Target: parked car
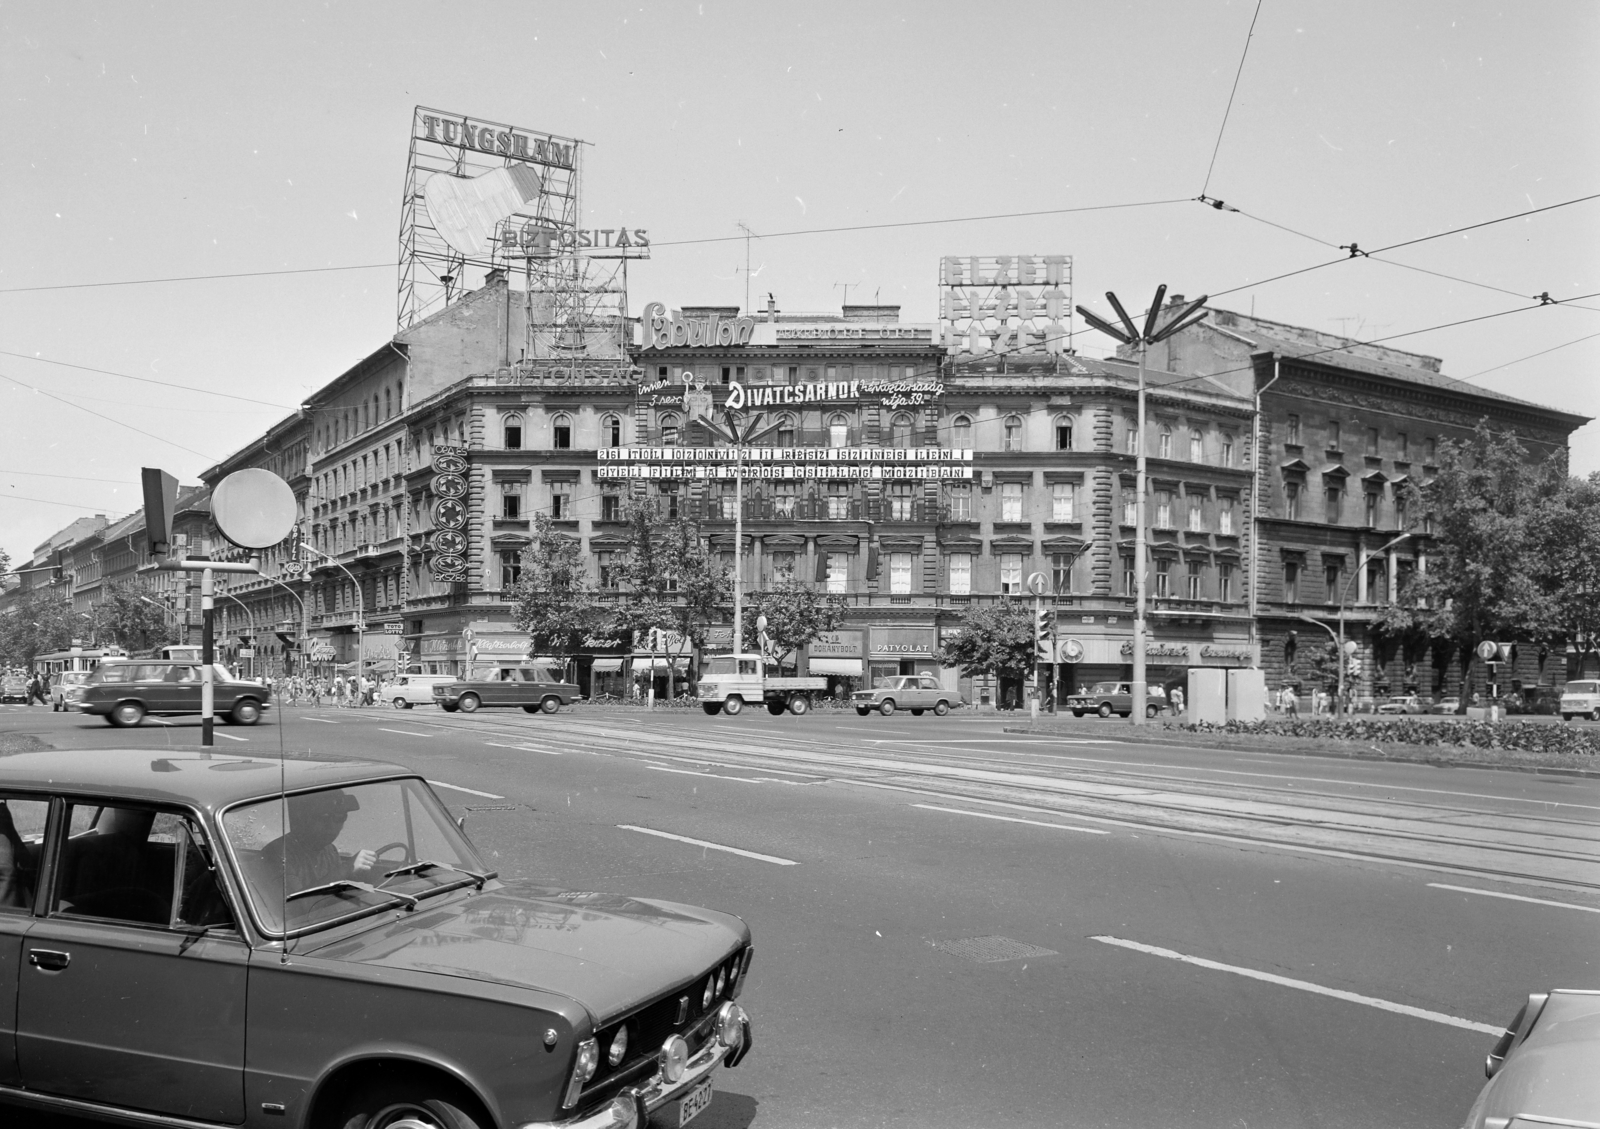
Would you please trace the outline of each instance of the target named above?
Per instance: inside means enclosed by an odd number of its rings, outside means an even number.
[[[67,711],[73,709],[82,696],[91,672],[85,671],[61,671],[53,676],[50,683],[50,698],[53,712]]]
[[[546,666],[530,664],[514,667],[504,667],[488,672],[485,677],[436,683],[432,689],[433,701],[447,712],[476,712],[479,708],[520,706],[527,712],[556,713],[563,705],[568,705],[579,696],[579,688],[574,684],[557,680]]]
[[[140,1124],[443,1129],[640,1129],[652,1114],[680,1126],[711,1103],[713,1069],[736,1064],[751,1048],[750,1020],[738,1003],[752,957],[750,930],[738,917],[680,904],[498,880],[424,779],[399,766],[349,759],[272,759],[159,749],[53,751],[0,758],[0,824],[13,848],[0,854],[0,918],[28,925],[4,930],[11,956],[0,962],[0,998],[20,1053],[7,1060],[0,1103]]]
[[[1423,714],[1428,712],[1428,708],[1417,695],[1396,695],[1379,704],[1376,710],[1377,714]]]
[[[1600,1069],[1600,990],[1555,990],[1530,995],[1486,1058],[1484,1071],[1489,1078],[1467,1115],[1463,1129],[1514,1129],[1539,1125],[1600,1126]]]
[[[28,699],[28,678],[27,674],[9,673],[0,676],[0,703],[13,702],[26,703]]]
[[[1077,717],[1081,717],[1092,711],[1102,717],[1109,717],[1115,714],[1125,718],[1131,716],[1133,699],[1131,682],[1103,682],[1092,685],[1088,690],[1068,695],[1065,706]],[[1168,708],[1168,700],[1159,686],[1147,686],[1146,717],[1153,717]]]
[[[400,674],[380,687],[377,697],[381,700],[388,700],[395,709],[410,709],[418,705],[436,704],[432,690],[435,685],[454,682],[459,679],[453,675]]]
[[[1440,698],[1432,708],[1432,712],[1443,715],[1456,714],[1460,708],[1460,697],[1455,695],[1448,695]]]
[[[1584,717],[1600,721],[1600,680],[1571,680],[1565,684],[1559,702],[1559,713],[1563,720],[1570,720],[1576,717]]]
[[[75,708],[86,714],[105,717],[110,724],[121,727],[137,726],[146,715],[169,716],[202,713],[202,665],[193,661],[133,660],[101,663],[88,679]],[[213,663],[213,716],[234,724],[255,725],[269,705],[270,692],[264,684],[235,678],[222,664]]]
[[[920,716],[928,709],[938,716],[945,716],[954,705],[959,705],[961,700],[958,694],[942,686],[933,674],[891,676],[883,679],[876,688],[852,693],[851,701],[859,715],[864,716],[875,710],[886,717],[891,716],[899,709],[907,709],[914,716]]]

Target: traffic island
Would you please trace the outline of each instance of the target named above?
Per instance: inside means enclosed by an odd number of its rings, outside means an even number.
[[[1141,728],[1074,721],[1042,720],[1029,726],[1007,726],[1005,732],[1081,737],[1091,730],[1096,738],[1137,744],[1418,763],[1447,767],[1471,767],[1600,778],[1600,728],[1530,722],[1422,721],[1401,718],[1392,720],[1358,719],[1340,721],[1328,719],[1282,720],[1218,725],[1153,722]]]
[[[8,733],[0,733],[0,756],[5,756],[50,750],[54,747],[47,744],[30,734]]]

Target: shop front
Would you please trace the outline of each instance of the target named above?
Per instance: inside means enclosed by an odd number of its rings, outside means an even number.
[[[1102,681],[1131,681],[1133,670],[1132,618],[1106,617],[1104,623],[1057,624],[1055,679],[1057,701]],[[1259,665],[1259,646],[1242,637],[1213,636],[1202,630],[1181,633],[1164,625],[1146,640],[1146,685],[1169,690],[1186,686],[1188,669],[1199,667],[1251,667]]]
[[[863,645],[864,633],[858,630],[842,630],[823,633],[806,647],[806,671],[808,675],[826,677],[829,695],[842,699],[861,686],[864,675]]]
[[[931,624],[926,626],[872,625],[868,631],[868,687],[877,687],[882,679],[896,675],[928,673],[938,675],[940,671],[937,655],[937,629]]]

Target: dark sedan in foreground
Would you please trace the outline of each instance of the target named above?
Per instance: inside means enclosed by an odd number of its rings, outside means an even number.
[[[83,713],[104,717],[111,725],[121,727],[138,726],[145,716],[196,715],[202,713],[202,664],[190,661],[158,660],[103,662],[89,677],[73,706]],[[269,705],[270,692],[264,684],[236,679],[221,664],[212,664],[214,716],[232,724],[255,725]]]
[[[0,1117],[8,1106],[186,1129],[213,1125],[313,1129],[638,1129],[653,1113],[678,1127],[711,1104],[713,1069],[736,1064],[752,1046],[749,1020],[737,1002],[753,956],[748,928],[733,916],[668,902],[499,881],[423,778],[379,762],[300,758],[283,761],[193,751],[117,749],[0,757],[0,1037]]]

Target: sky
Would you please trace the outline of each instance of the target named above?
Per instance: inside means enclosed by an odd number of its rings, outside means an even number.
[[[588,227],[647,227],[657,248],[630,272],[630,305],[744,304],[747,225],[754,306],[771,293],[784,311],[836,311],[845,299],[901,305],[903,320],[933,321],[941,255],[1071,254],[1075,301],[1103,311],[1108,288],[1139,308],[1158,283],[1222,307],[1440,357],[1447,376],[1571,412],[1600,417],[1600,295],[1600,219],[1599,198],[1355,259],[1338,246],[1382,247],[1600,194],[1600,6],[1588,0],[1448,4],[1407,0],[1215,0],[967,5],[945,2],[430,3],[94,4],[38,0],[0,5],[0,378],[0,546],[17,562],[78,515],[136,510],[140,466],[159,466],[192,483],[394,332],[400,207],[412,110],[418,104],[585,140],[582,202]],[[1600,423],[1573,435],[1572,470],[1600,471]],[[1080,334],[1079,351],[1104,356],[1110,343]],[[174,282],[147,281],[220,274],[248,277]],[[255,272],[362,267],[276,276]]]

